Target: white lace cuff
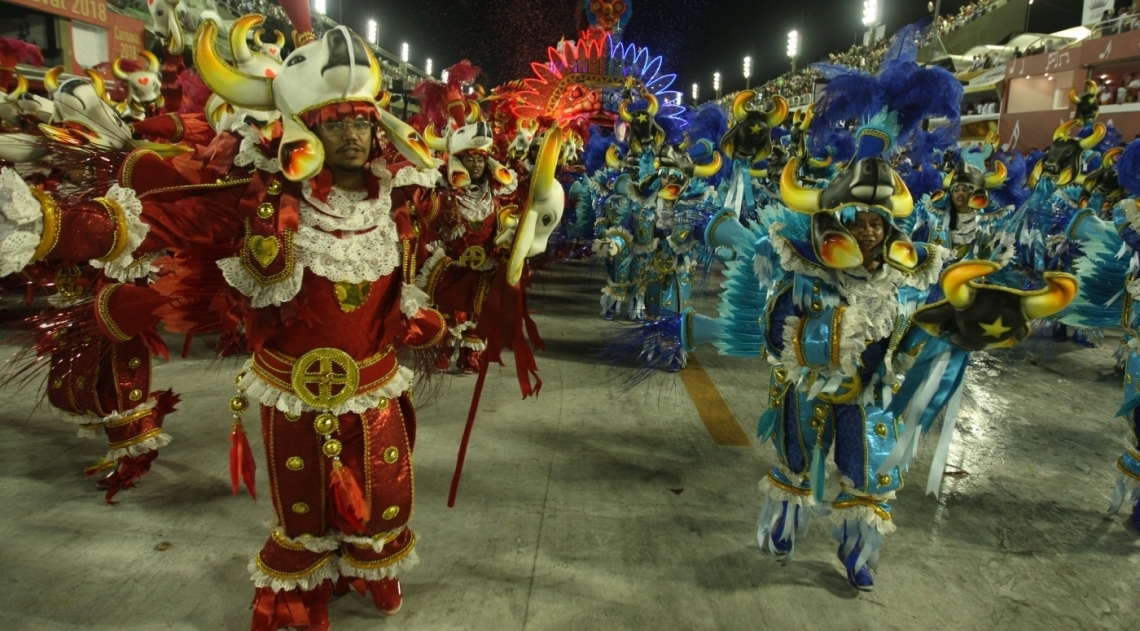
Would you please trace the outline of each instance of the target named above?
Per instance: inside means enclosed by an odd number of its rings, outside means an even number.
[[[14,169],[2,168],[0,172],[0,276],[5,276],[19,271],[31,262],[44,230],[43,213],[40,203],[31,193],[28,186]]]
[[[257,169],[273,173],[281,172],[278,159],[268,157],[261,151],[260,147],[262,140],[260,131],[243,122],[233,126],[233,131],[243,137],[238,152],[234,159],[234,165],[240,167],[252,165]]]
[[[401,291],[400,306],[401,311],[407,318],[414,318],[421,309],[431,307],[429,296],[421,289],[415,285],[404,284]]]
[[[426,289],[429,280],[435,269],[446,256],[444,248],[440,247],[432,248],[430,245],[428,249],[433,253],[423,264],[417,274],[415,282],[416,287],[422,289]]]
[[[433,169],[419,169],[412,166],[408,166],[401,169],[396,173],[391,182],[391,186],[394,188],[413,185],[425,188],[435,188],[440,177],[440,173]]]
[[[111,261],[90,260],[91,265],[98,269],[103,269],[106,275],[122,282],[145,277],[152,272],[158,272],[157,268],[150,266],[150,258],[135,259],[134,253],[142,243],[149,231],[149,226],[141,221],[143,207],[134,190],[113,185],[104,197],[118,204],[122,209],[127,226],[128,243],[119,256]]]

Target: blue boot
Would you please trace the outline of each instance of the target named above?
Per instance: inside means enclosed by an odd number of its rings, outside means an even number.
[[[794,548],[794,531],[799,526],[798,521],[793,516],[793,531],[788,537],[783,537],[787,516],[788,506],[788,502],[783,502],[783,506],[780,516],[773,527],[770,537],[770,549],[775,555],[778,561],[785,563],[792,553]]]
[[[861,554],[864,542],[860,538],[858,532],[849,533],[846,525],[842,525],[843,537],[837,549],[837,557],[844,565],[848,582],[853,587],[860,591],[869,592],[873,590],[874,586],[873,578],[865,562],[855,567]]]

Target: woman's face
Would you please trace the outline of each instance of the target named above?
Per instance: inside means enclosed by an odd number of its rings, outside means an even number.
[[[856,214],[855,220],[846,225],[857,241],[865,261],[870,261],[876,258],[885,238],[885,222],[879,214],[871,211],[861,211]]]

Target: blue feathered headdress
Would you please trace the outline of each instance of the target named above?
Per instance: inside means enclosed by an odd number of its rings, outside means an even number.
[[[1127,146],[1116,164],[1118,181],[1133,195],[1140,195],[1140,141],[1135,140]]]

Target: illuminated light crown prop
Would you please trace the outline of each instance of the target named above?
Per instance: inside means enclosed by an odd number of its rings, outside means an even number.
[[[635,94],[652,94],[659,104],[658,116],[677,118],[685,111],[680,104],[681,93],[671,89],[677,76],[662,72],[662,57],[651,55],[646,48],[614,41],[608,34],[588,30],[576,41],[566,41],[547,49],[547,60],[530,64],[536,76],[523,80],[527,88],[517,92],[514,114],[521,117],[553,119],[563,126],[614,125],[623,90],[631,85]]]

